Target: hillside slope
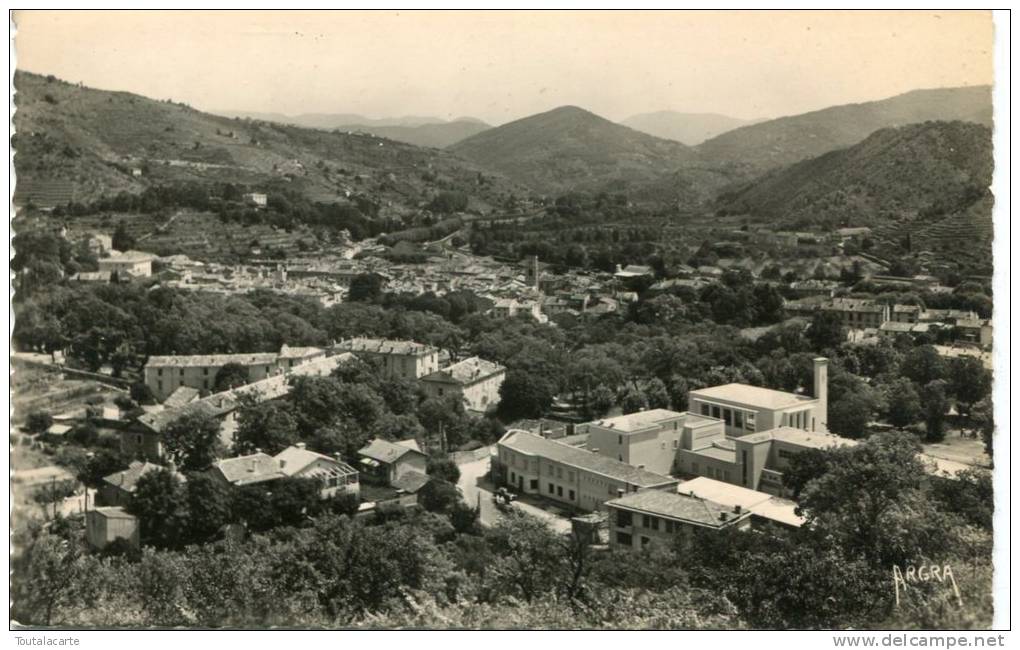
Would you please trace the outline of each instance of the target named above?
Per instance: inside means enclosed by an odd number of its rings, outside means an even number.
[[[342,201],[353,195],[364,195],[380,205],[415,208],[443,189],[465,191],[484,206],[497,201],[505,193],[521,189],[499,176],[442,151],[422,148],[370,135],[321,131],[273,123],[214,116],[180,104],[153,100],[129,93],[96,90],[21,71],[15,75],[15,164],[19,189],[52,182],[67,185],[74,201],[85,201],[121,191],[138,192],[149,186],[178,181],[218,181],[258,187],[283,183],[317,201]]]
[[[339,126],[339,130],[366,132],[381,137],[422,147],[444,148],[477,134],[493,127],[479,120],[467,119],[441,123],[411,126],[395,125],[390,126],[358,124],[347,124]]]
[[[871,226],[891,239],[910,233],[915,240],[933,250],[964,250],[990,253],[992,199],[989,190],[993,169],[991,129],[974,123],[956,122],[928,122],[877,131],[859,144],[773,171],[719,197],[719,207],[727,212],[743,214],[790,228],[854,226]]]
[[[518,120],[483,132],[451,146],[447,150],[481,166],[498,171],[512,179],[540,191],[554,193],[570,190],[592,190],[647,182],[698,158],[692,149],[677,142],[656,138],[612,122],[577,107],[566,106]]]
[[[656,137],[677,141],[690,146],[695,146],[709,139],[736,128],[761,121],[762,120],[745,120],[715,113],[688,113],[666,110],[635,115],[623,120],[621,124]]]
[[[963,120],[990,126],[992,121],[991,89],[988,85],[954,88],[917,90],[880,101],[831,107],[808,113],[780,118],[738,128],[710,139],[698,146],[698,151],[708,161],[746,164],[755,169],[772,169],[853,145],[880,129],[933,120]]]

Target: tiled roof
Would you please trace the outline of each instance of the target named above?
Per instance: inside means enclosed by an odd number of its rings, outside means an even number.
[[[638,487],[652,487],[675,483],[676,479],[644,470],[620,461],[553,440],[548,439],[523,431],[509,431],[498,444],[515,451],[559,462],[608,477],[619,480]]]
[[[222,366],[228,363],[235,363],[246,366],[273,364],[278,359],[278,354],[274,352],[264,353],[223,354],[209,355],[177,355],[155,356],[149,357],[146,367],[187,367]]]
[[[419,450],[405,445],[384,440],[379,438],[375,438],[365,447],[358,451],[359,456],[363,456],[384,463],[389,464],[394,462],[403,456],[408,453],[414,453],[423,454]]]
[[[180,386],[171,393],[163,402],[163,406],[168,409],[177,408],[185,405],[193,401],[199,397],[200,393],[198,389],[188,386]]]
[[[280,468],[278,461],[272,456],[260,452],[254,454],[221,460],[213,466],[215,470],[219,471],[227,481],[235,485],[245,485],[262,482],[285,477],[286,475]]]
[[[710,400],[715,399],[758,408],[779,409],[814,402],[814,398],[766,388],[737,383],[732,383],[723,385],[690,391],[691,398],[704,398]]]
[[[718,528],[728,525],[737,520],[748,517],[750,513],[745,511],[739,514],[733,513],[733,507],[690,496],[662,490],[646,490],[634,493],[604,503],[608,507],[615,507],[664,517],[689,523]]]
[[[600,420],[591,423],[591,424],[625,433],[645,430],[657,425],[661,422],[678,418],[684,418],[685,413],[678,412],[666,409],[657,408]]]
[[[462,384],[467,384],[487,378],[500,373],[505,372],[505,368],[499,364],[476,357],[471,357],[423,377],[421,381],[432,381]]]
[[[274,457],[279,464],[281,471],[288,476],[292,476],[319,460],[324,460],[335,465],[342,474],[353,474],[357,471],[349,465],[335,458],[296,446],[290,446],[279,453]]]
[[[122,519],[133,520],[137,518],[133,515],[129,514],[123,507],[117,506],[110,507],[97,507],[88,511],[109,519]]]
[[[410,355],[419,356],[437,352],[435,347],[413,341],[404,341],[370,338],[354,338],[340,342],[335,346],[336,350],[355,352],[365,352],[383,354]]]
[[[797,527],[804,523],[804,517],[796,513],[797,504],[793,501],[728,483],[704,477],[699,477],[680,484],[677,493],[689,495],[731,507],[739,506],[762,518]]]
[[[104,482],[128,492],[133,492],[137,485],[138,480],[143,476],[151,472],[166,469],[159,465],[151,463],[134,461],[126,470],[114,473],[103,478]]]

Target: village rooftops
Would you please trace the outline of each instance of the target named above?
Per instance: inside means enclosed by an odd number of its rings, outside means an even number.
[[[558,462],[614,479],[622,481],[639,488],[651,488],[674,484],[676,479],[651,472],[608,457],[597,454],[554,440],[547,439],[525,431],[510,431],[499,442],[513,451]]]
[[[622,433],[633,433],[647,430],[659,426],[662,422],[671,421],[680,418],[685,420],[688,414],[665,409],[657,408],[595,421],[590,424]]]
[[[642,514],[660,516],[687,523],[712,528],[721,528],[734,522],[750,516],[750,512],[742,509],[738,514],[734,507],[683,494],[659,490],[647,490],[634,493],[606,502],[606,506],[628,510]]]
[[[885,309],[885,305],[870,300],[851,298],[838,298],[832,300],[827,304],[822,306],[823,310],[847,311],[852,312],[881,312]]]
[[[391,442],[378,438],[371,440],[370,444],[358,451],[358,455],[385,464],[392,464],[408,453],[415,453],[425,455],[417,447],[417,442],[414,447],[403,443]]]
[[[335,475],[348,475],[358,473],[354,468],[338,459],[306,449],[303,443],[298,443],[283,450],[274,457],[279,464],[279,468],[286,476],[293,476],[318,460],[325,460],[336,466],[338,473],[321,472],[322,476]]]
[[[133,461],[128,468],[122,471],[111,474],[103,478],[104,482],[127,492],[134,492],[138,482],[141,477],[151,472],[166,469],[163,466],[146,462]],[[185,480],[184,475],[176,474],[181,480]]]
[[[766,388],[737,383],[728,384],[691,391],[691,397],[709,400],[716,400],[770,410],[776,410],[816,402],[815,398],[795,394]]]
[[[267,352],[263,353],[198,355],[180,355],[150,356],[145,367],[203,367],[222,366],[232,362],[245,366],[265,365],[275,363],[279,355],[275,352]]]
[[[892,313],[911,313],[920,314],[922,310],[920,306],[914,305],[909,305],[895,304],[892,308]]]
[[[163,405],[165,409],[172,409],[181,407],[199,398],[201,392],[197,389],[189,386],[180,386],[163,401]]]
[[[635,265],[631,264],[617,270],[615,274],[618,277],[639,277],[652,275],[654,272],[651,267],[643,265]]]
[[[213,465],[213,471],[219,472],[226,481],[234,485],[240,486],[264,482],[285,477],[286,475],[281,469],[279,463],[275,458],[264,453],[259,452],[254,454],[221,460]]]
[[[504,372],[505,368],[499,364],[482,359],[476,356],[464,360],[421,378],[422,381],[430,381],[461,384],[462,385],[474,383]]]
[[[157,260],[159,258],[155,255],[147,252],[133,250],[122,252],[111,251],[110,257],[106,258],[100,258],[99,262],[106,261],[137,263]]]
[[[436,352],[436,347],[412,341],[405,341],[369,338],[353,338],[337,343],[334,349],[355,353],[362,352],[369,353],[403,355],[422,356]]]
[[[765,493],[705,477],[698,477],[678,485],[678,492],[728,506],[739,506],[762,518],[797,527],[803,524],[804,518],[796,513],[797,503]]]

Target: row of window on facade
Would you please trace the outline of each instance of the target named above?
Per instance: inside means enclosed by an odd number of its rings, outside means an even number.
[[[755,413],[720,407],[715,405],[701,404],[701,415],[723,420],[727,426],[743,427],[746,431],[753,432],[756,430],[755,425]]]
[[[665,519],[651,515],[642,514],[641,516],[641,527],[649,530],[656,531],[663,530],[667,533],[679,533],[682,529],[682,524],[669,519]],[[617,510],[616,515],[616,526],[627,528],[634,526],[634,515],[630,511],[622,510]]]

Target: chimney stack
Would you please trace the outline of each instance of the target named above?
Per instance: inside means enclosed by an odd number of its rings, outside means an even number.
[[[304,442],[299,442],[294,445],[299,449],[303,449],[302,450],[306,448],[306,443]]]
[[[733,508],[733,513],[738,515],[742,513],[742,507],[739,505],[735,505]]]
[[[721,522],[725,522],[728,520],[728,516],[726,512],[720,512],[720,514],[719,518]]]
[[[818,357],[813,360],[814,397],[819,401],[814,413],[815,420],[811,430],[823,432],[827,432],[827,400],[828,378],[827,368],[828,362],[827,358]]]
[[[622,498],[624,495],[624,490],[618,488],[617,491],[617,496],[618,498]]]

